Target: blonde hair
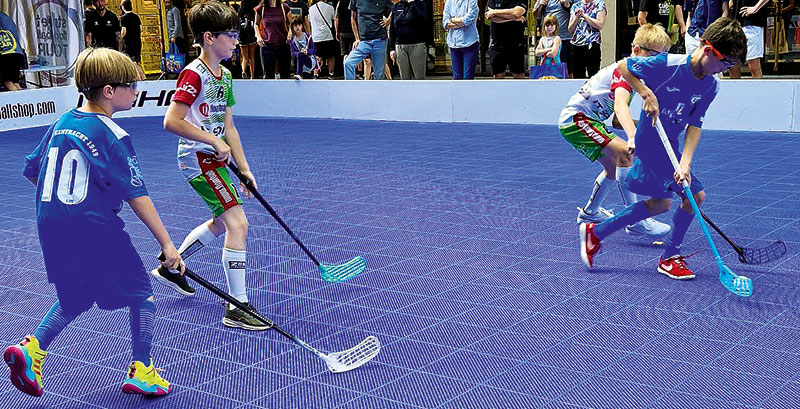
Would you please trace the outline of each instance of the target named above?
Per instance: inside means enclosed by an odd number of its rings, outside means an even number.
[[[542,25],[542,29],[545,35],[546,35],[546,31],[545,29],[547,25],[551,25],[555,26],[556,29],[555,34],[557,35],[560,29],[559,24],[557,17],[553,14],[548,14],[543,20]]]
[[[79,92],[83,93],[88,99],[93,100],[95,96],[95,92],[101,87],[108,84],[119,84],[128,83],[139,80],[139,75],[136,64],[126,55],[118,51],[108,48],[86,48],[77,56],[74,77]]]
[[[633,42],[633,45],[639,45],[656,51],[665,52],[671,47],[672,43],[671,39],[661,24],[648,24],[643,25],[637,29]]]

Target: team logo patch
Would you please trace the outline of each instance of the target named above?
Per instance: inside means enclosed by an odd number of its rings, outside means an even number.
[[[229,265],[229,269],[245,269],[246,267],[246,262],[244,261],[229,261],[228,264]]]
[[[201,115],[205,117],[208,117],[210,112],[210,107],[208,103],[204,102],[200,104],[199,108],[198,108]]]
[[[137,187],[141,187],[143,184],[143,176],[139,167],[139,163],[137,158],[134,156],[132,157],[128,157],[127,160],[129,165],[131,177],[131,185]]]

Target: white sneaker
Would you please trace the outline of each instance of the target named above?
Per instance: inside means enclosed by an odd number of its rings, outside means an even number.
[[[647,218],[633,225],[630,225],[625,228],[625,231],[630,234],[636,236],[646,236],[655,238],[663,236],[671,231],[671,226],[667,224],[658,221],[652,218]]]
[[[614,216],[613,212],[601,207],[597,212],[593,213],[587,213],[582,207],[578,207],[577,223],[599,223],[605,221],[605,220]]]

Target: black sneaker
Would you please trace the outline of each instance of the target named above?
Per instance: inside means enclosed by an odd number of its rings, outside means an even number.
[[[223,319],[222,320],[223,325],[234,328],[240,328],[252,331],[260,331],[269,329],[271,326],[267,325],[246,312],[238,308],[231,310],[231,306],[228,302],[225,307],[226,311]],[[245,302],[243,304],[251,308],[249,303]]]
[[[185,277],[177,273],[173,273],[167,268],[163,266],[159,266],[159,267],[151,271],[151,275],[161,283],[172,288],[183,295],[190,296],[195,295],[195,290],[187,281]]]

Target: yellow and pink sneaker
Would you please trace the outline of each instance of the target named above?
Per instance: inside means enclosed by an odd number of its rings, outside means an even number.
[[[129,367],[128,374],[122,385],[122,392],[127,393],[132,393],[148,395],[160,396],[168,394],[171,390],[171,386],[169,382],[160,377],[159,373],[162,369],[153,367],[152,358],[151,357],[149,366],[145,366],[141,361],[132,361]]]
[[[36,397],[40,397],[43,393],[42,372],[42,366],[47,353],[39,348],[39,341],[33,336],[28,334],[19,344],[10,346],[5,349],[3,356],[5,361],[9,367],[11,380],[15,387],[23,392]]]

